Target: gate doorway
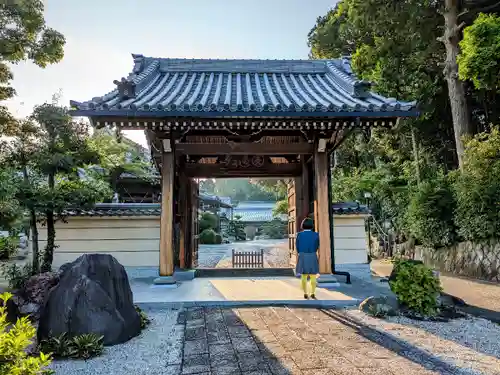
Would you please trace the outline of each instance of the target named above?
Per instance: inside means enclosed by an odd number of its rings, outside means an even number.
[[[199,225],[196,270],[253,270],[292,269],[295,265],[291,261],[288,241],[289,237],[287,187],[288,179],[270,179],[232,178],[228,179],[198,179],[199,198],[198,227]]]

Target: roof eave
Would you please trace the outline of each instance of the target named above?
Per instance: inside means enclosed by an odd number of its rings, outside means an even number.
[[[410,117],[417,117],[421,114],[419,110],[414,109],[406,111],[367,111],[323,112],[228,112],[202,112],[166,111],[144,111],[122,110],[70,110],[69,115],[76,117],[88,117],[93,118],[100,117],[143,118],[233,118],[237,117],[248,118],[298,118],[302,117],[313,118],[351,118],[355,117],[366,118],[387,118]]]

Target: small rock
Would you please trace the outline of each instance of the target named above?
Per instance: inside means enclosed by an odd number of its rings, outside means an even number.
[[[18,307],[13,298],[10,298],[6,303],[7,321],[12,324],[14,324],[21,315]],[[0,306],[4,306],[4,301],[0,299]]]
[[[381,316],[379,317],[388,316],[394,316],[398,314],[399,308],[399,304],[395,298],[389,298],[384,296],[378,297],[371,296],[364,300],[359,306],[359,310],[367,314],[374,316]]]

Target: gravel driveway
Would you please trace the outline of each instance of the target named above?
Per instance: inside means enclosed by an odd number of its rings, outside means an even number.
[[[104,356],[86,361],[57,361],[52,366],[58,375],[82,375],[107,374],[111,375],[236,374],[256,375],[261,374],[283,374],[324,375],[329,374],[370,375],[483,374],[493,375],[500,374],[499,345],[500,327],[479,319],[459,320],[449,323],[433,323],[413,322],[406,319],[396,318],[386,321],[370,318],[355,310],[327,310],[291,308],[265,307],[236,309],[202,308],[183,310],[153,310],[147,312],[153,320],[152,325],[138,337],[122,345],[106,348]]]

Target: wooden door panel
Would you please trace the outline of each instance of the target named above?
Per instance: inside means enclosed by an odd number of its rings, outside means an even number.
[[[287,187],[288,211],[288,244],[290,259],[290,266],[295,267],[297,259],[295,243],[296,231],[297,210],[296,191],[295,182],[293,179],[289,179]]]

